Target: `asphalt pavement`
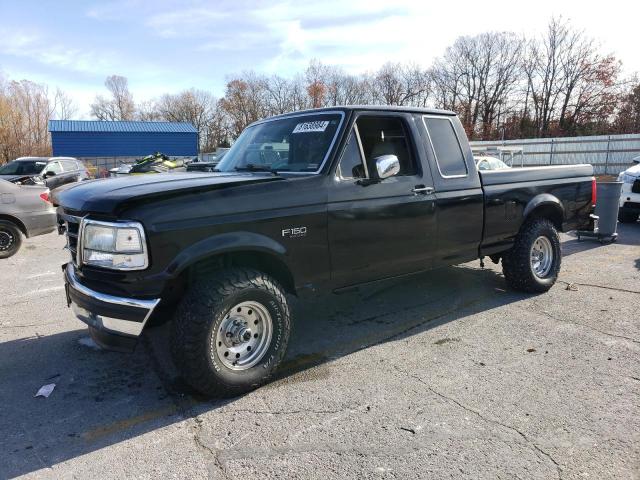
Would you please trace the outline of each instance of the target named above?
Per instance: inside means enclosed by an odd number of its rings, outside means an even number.
[[[525,295],[508,290],[497,265],[475,262],[386,283],[342,295],[327,295],[306,303],[293,299],[294,327],[289,353],[277,379],[254,392],[233,400],[206,400],[191,392],[176,376],[166,352],[166,327],[149,330],[133,355],[95,349],[84,328],[66,306],[60,265],[68,260],[63,238],[53,234],[26,240],[20,253],[0,265],[0,478],[226,478],[230,479],[275,478],[451,478],[640,479],[640,225],[619,225],[619,242],[607,245],[562,235],[564,256],[560,281],[545,295]],[[56,383],[49,398],[33,397],[41,386]]]

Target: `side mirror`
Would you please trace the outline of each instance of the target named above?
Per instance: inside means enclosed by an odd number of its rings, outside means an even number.
[[[397,155],[383,155],[374,159],[378,176],[380,180],[387,178],[397,175],[400,171],[400,164]]]
[[[56,173],[52,171],[47,171],[46,173],[45,171],[44,178],[46,178],[51,177],[56,175]]]
[[[632,159],[632,162],[635,164],[640,164],[640,157],[636,157]]]

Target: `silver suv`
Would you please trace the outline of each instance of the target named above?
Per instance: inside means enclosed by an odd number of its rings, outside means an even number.
[[[19,183],[24,179],[31,179],[35,177],[39,179],[51,189],[53,189],[65,184],[84,180],[89,177],[87,170],[82,162],[72,157],[21,157],[0,167],[0,178],[15,183]]]

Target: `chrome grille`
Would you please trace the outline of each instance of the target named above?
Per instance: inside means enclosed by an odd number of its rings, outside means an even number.
[[[58,214],[58,222],[61,227],[60,232],[61,234],[63,229],[67,239],[67,249],[69,250],[73,264],[77,266],[78,264],[77,259],[77,255],[79,244],[79,234],[80,224],[82,217],[70,215],[63,212]]]

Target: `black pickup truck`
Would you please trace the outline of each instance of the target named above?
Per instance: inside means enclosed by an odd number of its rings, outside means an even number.
[[[556,282],[562,257],[557,232],[593,226],[595,182],[591,165],[540,167],[478,172],[461,123],[452,112],[392,107],[337,107],[282,115],[251,124],[241,135],[213,173],[178,173],[89,181],[68,189],[58,195],[60,232],[66,234],[72,261],[63,266],[68,303],[102,347],[131,350],[151,317],[172,317],[172,351],[176,365],[190,385],[210,396],[236,395],[256,387],[268,379],[285,355],[291,323],[287,296],[328,290],[336,292],[368,283],[486,257],[502,264],[507,285],[524,292],[544,292]]]

